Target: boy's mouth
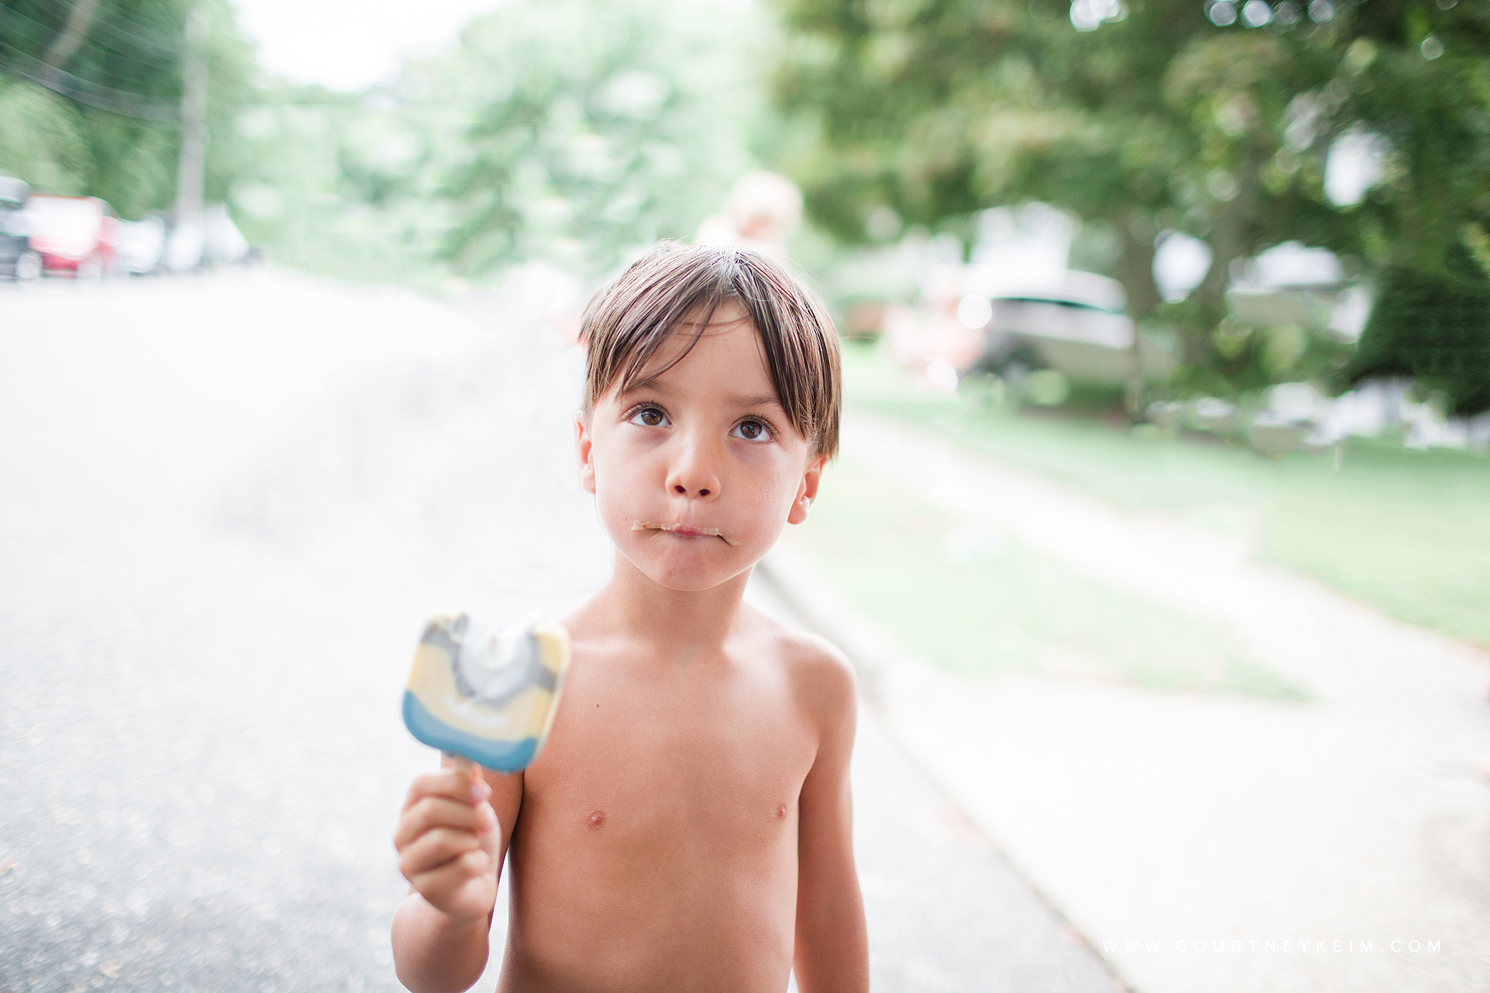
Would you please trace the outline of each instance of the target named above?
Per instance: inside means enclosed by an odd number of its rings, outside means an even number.
[[[662,525],[637,520],[632,523],[631,531],[661,530],[685,537],[718,537],[731,546],[737,546],[739,542],[726,536],[717,528],[694,528],[681,525]]]

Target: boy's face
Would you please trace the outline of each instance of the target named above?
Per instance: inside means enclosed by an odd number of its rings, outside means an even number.
[[[710,589],[750,568],[774,544],[785,524],[805,521],[824,462],[791,424],[777,398],[756,330],[737,302],[720,305],[703,335],[679,363],[625,395],[612,390],[597,402],[589,418],[578,423],[582,483],[596,497],[597,513],[620,554],[655,582],[670,589],[692,591]],[[662,367],[687,345],[690,328],[664,346],[648,370]]]

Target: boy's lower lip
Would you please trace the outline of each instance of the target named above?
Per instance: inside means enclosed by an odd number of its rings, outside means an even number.
[[[732,546],[737,546],[739,542],[726,536],[717,528],[707,528],[699,529],[673,525],[662,525],[638,520],[633,522],[631,531],[646,531],[651,530],[664,531],[682,537],[717,537]]]

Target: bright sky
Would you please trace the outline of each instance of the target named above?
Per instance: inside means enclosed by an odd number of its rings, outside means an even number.
[[[320,83],[335,89],[355,90],[392,77],[402,56],[428,53],[449,46],[472,16],[497,6],[502,0],[441,0],[420,4],[397,0],[234,0],[245,34],[259,43],[259,62],[265,69],[300,83]]]

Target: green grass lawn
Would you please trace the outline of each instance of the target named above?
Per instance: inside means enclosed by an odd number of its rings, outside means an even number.
[[[1160,605],[1080,575],[1059,562],[1011,539],[976,530],[936,509],[892,478],[844,457],[831,467],[809,526],[798,532],[800,542],[862,613],[876,618],[913,654],[955,671],[978,676],[1020,672],[1104,678],[1152,688],[1242,693],[1278,699],[1303,700],[1305,693],[1251,660],[1240,638],[1226,625]]]
[[[1052,411],[1021,412],[1002,407],[973,408],[950,394],[916,391],[908,376],[865,347],[850,344],[844,352],[845,392],[847,405],[938,433],[971,451],[1031,470],[1130,511],[1174,513],[1222,528],[1254,527],[1261,558],[1309,575],[1396,618],[1481,645],[1490,644],[1490,459],[1480,453],[1439,449],[1416,452],[1389,440],[1350,439],[1338,469],[1332,456],[1293,455],[1273,461],[1240,444],[1187,435],[1154,441],[1136,437],[1121,420]]]

